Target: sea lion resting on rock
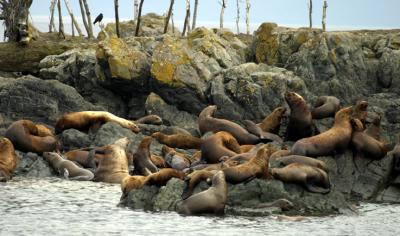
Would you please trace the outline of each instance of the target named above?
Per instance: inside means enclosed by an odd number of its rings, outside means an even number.
[[[148,136],[147,136],[142,139],[142,140],[137,148],[135,153],[133,154],[134,174],[137,175],[145,175],[145,176],[149,175],[158,171],[158,169],[151,161],[150,146],[152,141],[152,137]]]
[[[269,132],[265,132],[252,121],[248,120],[244,120],[243,123],[245,128],[248,132],[253,134],[260,138],[263,141],[274,141],[279,143],[283,143],[283,140],[277,135]]]
[[[206,190],[202,192],[193,195],[186,199],[180,204],[178,204],[177,209],[180,214],[191,215],[201,214],[208,213],[219,214],[223,214],[225,206],[227,199],[227,193],[228,189],[224,174],[222,171],[218,171],[212,178],[212,186]]]
[[[149,115],[142,117],[136,120],[135,123],[138,124],[145,124],[160,125],[162,124],[162,120],[161,117],[160,117],[156,115]]]
[[[273,160],[275,161],[270,160],[270,168],[275,167],[283,167],[293,163],[299,163],[319,168],[325,171],[326,172],[330,171],[325,163],[326,162],[309,157],[297,155],[289,155],[287,156],[283,156]]]
[[[365,125],[366,119],[368,115],[367,109],[368,107],[368,102],[366,101],[357,101],[355,105],[353,107],[353,111],[352,118],[358,119],[363,123],[361,124]]]
[[[313,126],[311,113],[307,104],[303,97],[296,93],[292,92],[285,92],[285,99],[290,108],[290,112],[289,121],[286,134],[287,140],[295,141],[302,138],[312,136],[312,130]]]
[[[7,182],[7,181],[12,179],[12,175],[15,170],[17,166],[18,160],[18,158],[15,152],[12,142],[8,139],[3,137],[4,138],[0,138],[0,182]]]
[[[381,142],[370,136],[366,133],[362,131],[364,131],[364,127],[362,123],[359,119],[351,119],[351,123],[353,128],[353,132],[351,142],[356,151],[358,155],[362,155],[364,157],[377,160],[382,158],[386,156],[388,150],[385,143]]]
[[[75,149],[77,150],[72,150],[63,154],[68,160],[78,163],[80,165],[85,168],[95,169],[97,166],[99,162],[102,157],[102,155],[98,153],[99,154],[91,154],[89,150],[83,149]]]
[[[126,150],[129,143],[129,139],[125,137],[118,140],[112,144],[107,146],[101,147],[95,149],[96,153],[95,154],[99,153],[103,155],[95,172],[95,176],[94,181],[102,182],[115,183],[120,184],[123,179],[127,176],[129,176],[128,161]]]
[[[275,134],[278,134],[279,132],[280,127],[281,123],[281,119],[283,118],[285,111],[286,113],[286,108],[284,107],[279,107],[275,109],[274,110],[274,111],[265,118],[264,119],[262,122],[257,124],[257,126],[261,128],[263,131],[268,132]]]
[[[312,118],[315,119],[321,119],[329,117],[334,117],[336,112],[340,109],[340,100],[337,98],[333,96],[322,96],[318,97],[315,104],[314,103],[314,108],[312,111]]]
[[[191,135],[179,134],[168,135],[158,132],[151,134],[152,137],[156,139],[161,143],[173,148],[188,149],[201,149],[202,139],[195,137]]]
[[[276,179],[283,180],[281,181],[295,183],[303,185],[308,191],[312,192],[321,193],[325,194],[330,192],[330,185],[329,178],[326,172],[319,168],[299,163],[293,163],[281,168],[272,168],[271,171],[272,176]]]
[[[41,153],[46,152],[55,151],[58,147],[58,143],[55,137],[51,136],[39,136],[39,135],[44,135],[49,131],[44,131],[43,125],[40,125],[39,132],[37,126],[32,121],[28,120],[20,120],[11,124],[7,130],[5,135],[13,144],[16,149],[25,152],[33,152],[39,154],[43,154]]]
[[[166,168],[168,167],[167,164],[163,158],[163,157],[153,154],[151,154],[150,159],[153,164],[158,168]]]
[[[292,146],[291,151],[291,155],[299,155],[313,157],[323,156],[330,155],[337,153],[342,152],[347,148],[351,140],[352,132],[352,126],[350,120],[353,113],[353,107],[352,106],[343,108],[336,113],[335,118],[334,124],[332,128],[322,133],[308,138],[304,138],[299,140]]]
[[[73,162],[63,158],[60,154],[53,152],[44,152],[43,155],[44,159],[50,164],[57,173],[66,178],[71,180],[88,181],[92,180],[94,178],[94,174],[90,171],[85,169],[78,166]]]
[[[140,130],[139,127],[132,121],[121,118],[112,114],[108,112],[102,111],[82,111],[80,112],[73,112],[65,114],[59,119],[56,124],[55,129],[56,134],[60,133],[64,130],[72,128],[83,131],[87,131],[91,128],[101,125],[107,122],[115,122],[125,128],[129,129],[137,134]]]
[[[162,154],[163,152],[164,159],[168,165],[169,166],[174,169],[179,170],[183,170],[190,167],[190,161],[186,155],[178,152],[174,149],[164,145],[162,149]]]
[[[260,138],[250,133],[245,129],[239,125],[231,121],[224,119],[220,119],[212,117],[215,112],[217,108],[214,104],[205,108],[199,115],[198,123],[201,134],[204,134],[211,131],[215,133],[219,131],[225,131],[229,133],[241,144],[256,144],[260,142]]]
[[[220,162],[220,158],[224,156],[233,156],[240,153],[240,146],[234,137],[229,133],[224,131],[220,131],[204,140],[201,146],[201,160],[205,161],[210,164],[216,163]]]
[[[381,133],[381,114],[377,114],[379,115],[375,117],[371,123],[364,132],[370,136],[374,138],[379,141],[381,141],[380,133]]]

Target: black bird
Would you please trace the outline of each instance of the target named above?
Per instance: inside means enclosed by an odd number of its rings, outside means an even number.
[[[94,19],[96,20],[92,23],[95,24],[98,22],[100,23],[101,22],[103,18],[103,14],[101,13]]]

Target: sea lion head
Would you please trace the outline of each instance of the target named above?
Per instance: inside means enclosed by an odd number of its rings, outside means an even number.
[[[48,161],[56,157],[56,155],[58,155],[57,153],[53,152],[43,152],[42,156],[43,156],[46,161]]]
[[[293,208],[294,206],[294,204],[290,201],[286,199],[282,198],[283,199],[279,199],[273,202],[272,205],[278,207],[282,209],[282,211],[287,211]]]
[[[131,121],[127,123],[128,129],[129,129],[135,133],[136,133],[140,132],[140,128],[132,121]]]
[[[285,99],[288,104],[291,108],[297,104],[304,104],[305,102],[304,98],[300,95],[294,92],[287,91],[285,94]]]
[[[217,110],[217,106],[215,105],[211,105],[207,107],[203,109],[203,110],[199,116],[213,116],[216,110]]]
[[[364,123],[368,115],[367,109],[368,107],[368,102],[366,101],[357,101],[356,105],[354,105],[352,117],[356,118],[363,122]]]
[[[126,149],[126,147],[127,147],[129,143],[129,139],[126,137],[119,139],[118,140],[114,142],[114,144],[121,147],[122,148]]]
[[[275,109],[274,109],[273,113],[277,113],[280,117],[281,116],[286,112],[286,108],[281,106],[282,107],[279,107]]]

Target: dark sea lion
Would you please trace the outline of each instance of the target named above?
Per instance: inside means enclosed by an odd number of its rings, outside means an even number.
[[[292,141],[296,141],[302,138],[311,136],[313,128],[312,117],[310,110],[306,102],[303,97],[296,93],[292,92],[285,92],[285,99],[290,108],[290,112],[289,121],[286,134],[286,139]]]
[[[135,123],[138,124],[144,124],[161,125],[162,123],[162,118],[156,115],[149,115],[142,117],[136,120]]]
[[[256,125],[253,121],[249,120],[244,120],[243,123],[245,128],[248,132],[253,134],[260,138],[260,140],[265,141],[275,141],[279,143],[283,143],[283,141],[278,135],[268,132],[263,131],[260,127]]]
[[[0,139],[0,182],[6,182],[12,179],[12,175],[16,168],[19,160],[16,154],[15,153],[14,147],[12,143],[9,139],[3,137],[1,138]]]
[[[379,115],[375,117],[371,123],[364,132],[370,136],[374,138],[379,141],[381,141],[381,135],[380,137],[381,129],[381,119],[382,117],[380,113]]]
[[[128,162],[127,149],[129,142],[128,138],[121,138],[112,144],[107,146],[101,147],[95,149],[96,153],[94,154],[103,154],[103,158],[101,158],[98,166],[95,172],[95,176],[94,181],[102,182],[115,183],[120,184],[123,179],[127,176],[129,176]]]
[[[268,132],[275,134],[278,134],[279,132],[280,127],[281,123],[281,119],[283,118],[285,111],[286,113],[286,108],[284,107],[278,107],[270,114],[265,118],[264,119],[261,123],[257,124],[263,131]]]
[[[315,119],[321,119],[329,117],[334,117],[336,112],[340,109],[340,100],[337,98],[333,96],[321,96],[317,98],[317,99],[313,109],[312,110],[312,118]]]
[[[328,174],[323,170],[316,167],[311,166],[299,163],[293,163],[281,168],[272,168],[271,173],[274,178],[286,182],[295,183],[303,185],[308,191],[313,192],[325,194],[330,192],[330,184]]]
[[[201,146],[201,160],[203,160],[210,164],[216,163],[220,162],[220,158],[224,156],[233,156],[240,153],[240,147],[238,143],[234,137],[229,133],[224,131],[220,131],[204,140]]]
[[[145,176],[149,175],[158,171],[158,169],[151,161],[150,146],[152,141],[152,137],[148,136],[147,136],[142,139],[142,140],[138,146],[135,153],[133,154],[134,174],[137,175],[145,175]]]
[[[218,214],[224,214],[224,210],[227,199],[227,185],[223,171],[219,171],[212,177],[212,186],[206,190],[202,192],[193,195],[186,199],[180,204],[179,203],[177,211],[181,214],[190,215],[194,215],[207,213]]]
[[[183,170],[190,167],[190,161],[186,155],[178,152],[174,149],[164,145],[162,149],[162,151],[164,159],[168,165],[170,167],[177,170]]]
[[[156,132],[151,135],[152,137],[156,139],[161,143],[173,148],[188,149],[200,149],[202,143],[202,139],[195,137],[191,135],[179,134],[167,135],[160,132]]]
[[[107,122],[113,122],[117,123],[123,127],[129,129],[137,134],[140,130],[139,127],[132,121],[121,118],[112,114],[108,112],[102,111],[82,111],[80,112],[73,112],[65,114],[60,118],[58,120],[55,127],[55,133],[58,134],[64,130],[72,128],[83,131],[86,131],[93,127],[101,125]]]
[[[358,119],[365,125],[368,114],[367,110],[368,106],[368,102],[366,101],[357,101],[355,105],[353,107],[353,112],[352,117],[356,119]]]
[[[219,131],[225,131],[233,135],[237,141],[241,144],[256,144],[260,142],[260,138],[250,133],[245,129],[239,125],[231,121],[225,119],[221,119],[212,117],[217,108],[214,104],[213,106],[209,106],[204,109],[199,115],[198,123],[201,134],[204,134],[208,132],[213,132],[215,133]]]
[[[291,155],[299,155],[312,157],[325,156],[343,152],[348,146],[351,140],[352,132],[352,126],[350,121],[353,113],[353,109],[351,105],[350,107],[343,108],[336,113],[333,127],[326,131],[317,135],[308,138],[304,138],[299,140],[292,146],[291,151]]]
[[[352,145],[357,153],[357,155],[361,155],[363,157],[372,159],[377,160],[381,159],[386,156],[388,151],[387,144],[381,142],[370,136],[364,132],[364,127],[362,123],[359,119],[351,119],[351,123],[353,128],[353,132],[351,141]]]
[[[85,181],[89,181],[93,179],[94,178],[94,174],[90,171],[80,167],[73,162],[63,158],[61,155],[55,152],[44,152],[43,155],[44,159],[48,162],[59,175],[68,179],[72,180]]]
[[[296,155],[289,155],[287,156],[283,156],[273,160],[275,161],[270,160],[270,168],[275,167],[283,167],[293,163],[299,163],[319,168],[325,171],[325,172],[329,172],[329,170],[327,166],[323,161],[313,158],[304,156]]]
[[[51,136],[46,136],[44,137],[38,136],[39,132],[37,127],[32,121],[28,120],[20,120],[11,124],[8,128],[5,135],[13,144],[16,149],[25,152],[34,152],[40,154],[46,152],[55,151],[58,147],[58,142],[55,137]]]

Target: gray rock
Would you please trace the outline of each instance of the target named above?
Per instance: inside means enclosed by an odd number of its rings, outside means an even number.
[[[53,177],[56,175],[52,168],[50,166],[47,161],[46,161],[40,156],[34,153],[25,153],[17,151],[16,152],[19,158],[19,161],[16,169],[14,175],[19,176],[37,178]]]
[[[89,135],[78,130],[74,129],[68,129],[64,131],[63,131],[61,135],[58,137],[61,143],[63,151],[64,150],[70,150],[77,149],[90,146],[91,142]]]
[[[154,200],[154,203],[153,210],[158,211],[174,211],[176,206],[181,199],[181,195],[185,186],[185,185],[184,181],[176,178],[172,178],[167,184],[166,186],[161,187],[157,195]]]
[[[126,200],[124,204],[129,207],[133,209],[153,210],[154,200],[154,199],[158,193],[159,189],[155,186],[144,186],[143,188],[130,191]]]

